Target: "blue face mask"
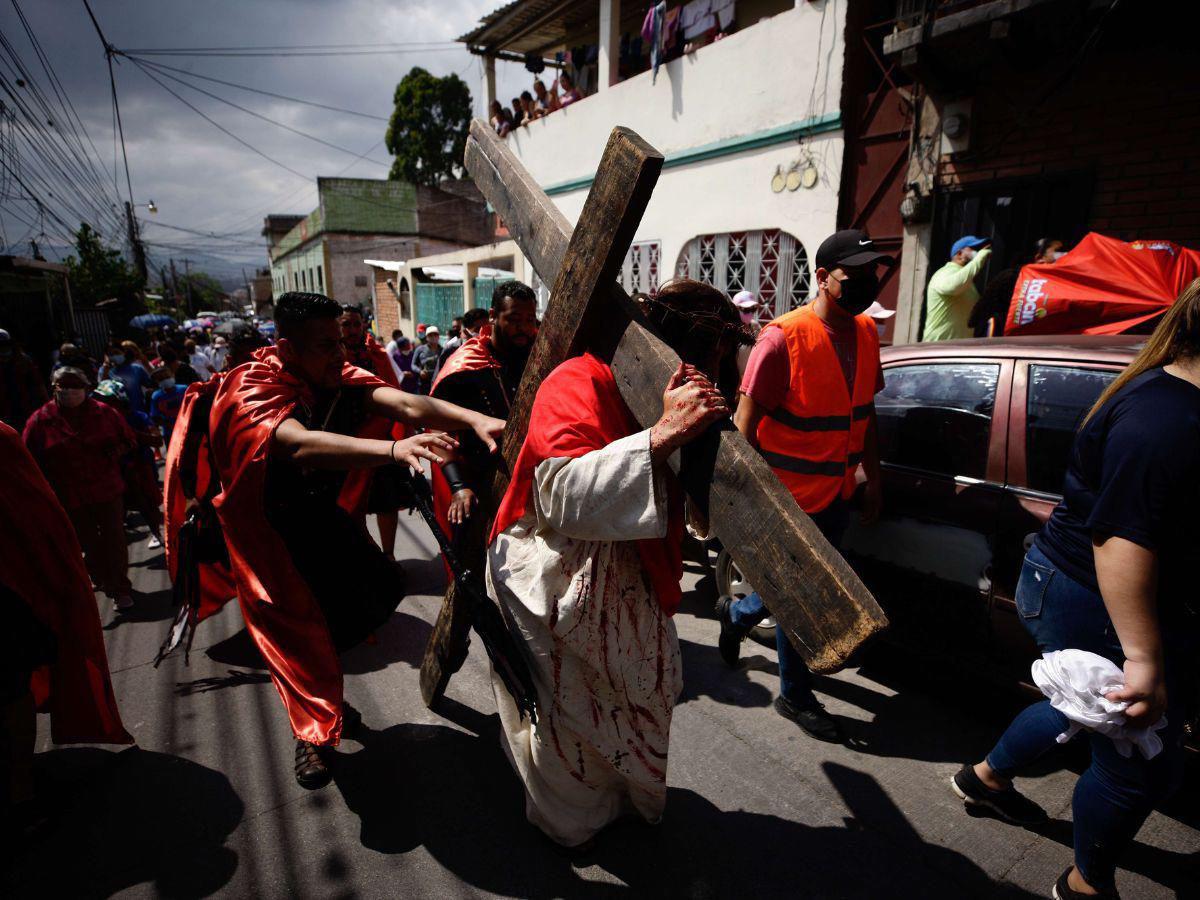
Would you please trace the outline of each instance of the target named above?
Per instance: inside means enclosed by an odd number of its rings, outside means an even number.
[[[115,366],[119,366],[124,364],[126,358],[123,354],[110,355],[110,362]]]

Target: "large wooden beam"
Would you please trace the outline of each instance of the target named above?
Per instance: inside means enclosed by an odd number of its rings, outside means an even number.
[[[501,443],[502,462],[489,495],[482,498],[461,551],[468,567],[480,573],[483,565],[487,531],[525,438],[529,416],[538,387],[559,364],[582,351],[588,333],[596,330],[595,315],[607,307],[608,287],[614,283],[663,165],[663,156],[629,129],[614,128],[580,218],[580,224],[573,232],[563,216],[486,124],[476,120],[472,125],[466,156],[468,169],[506,201],[495,207],[522,248],[533,247],[534,267],[552,286],[550,301],[511,410]],[[470,617],[450,585],[423,659],[420,682],[424,701],[431,707],[443,694],[449,679],[465,659]],[[480,141],[491,145],[483,152]]]

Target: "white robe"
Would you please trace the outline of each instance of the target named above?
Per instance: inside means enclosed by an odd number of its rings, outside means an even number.
[[[561,845],[576,846],[622,815],[634,812],[650,822],[659,820],[665,807],[667,755],[671,714],[682,685],[680,653],[674,623],[662,610],[643,570],[635,541],[666,536],[668,518],[666,488],[652,466],[648,431],[642,431],[578,458],[551,458],[537,466],[526,514],[496,538],[488,552],[487,588],[523,636],[538,690],[539,720],[536,727],[518,717],[517,708],[497,677],[492,680],[502,723],[504,748],[526,788],[528,819]]]

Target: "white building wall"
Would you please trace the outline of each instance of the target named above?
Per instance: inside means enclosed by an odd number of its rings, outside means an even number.
[[[662,242],[662,281],[673,275],[680,252],[688,240],[700,234],[775,228],[789,232],[803,244],[811,260],[819,243],[835,229],[843,147],[839,121],[846,0],[805,0],[797,6],[661,67],[655,84],[649,71],[613,86],[511,134],[508,145],[572,222],[577,220],[611,129],[618,124],[630,127],[666,155],[667,164],[634,240]],[[784,171],[810,156],[820,175],[816,187],[773,193],[770,183],[778,167]],[[798,141],[790,127],[803,123],[830,122],[818,133]],[[756,140],[769,145],[737,149]],[[687,162],[688,155],[707,157]]]

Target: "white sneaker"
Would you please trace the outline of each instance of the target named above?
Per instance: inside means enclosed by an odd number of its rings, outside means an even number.
[[[113,602],[113,612],[119,612],[132,608],[134,604],[132,597],[128,595],[116,597]]]
[[[163,546],[161,539],[157,536],[152,535],[147,544],[147,549],[157,549]]]

